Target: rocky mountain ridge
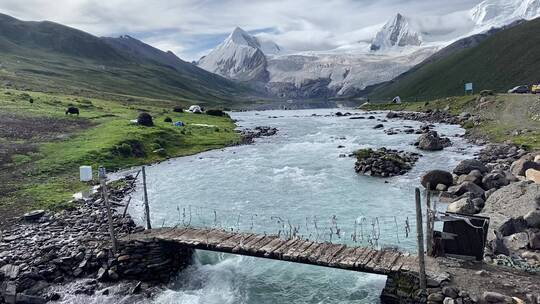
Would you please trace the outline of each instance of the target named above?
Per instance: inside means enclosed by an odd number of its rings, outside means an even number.
[[[463,38],[488,32],[494,28],[502,27],[522,19],[530,19],[540,16],[540,0],[485,0],[470,10],[462,12],[464,19],[470,20],[465,31],[454,30],[453,34],[438,36],[422,27],[423,21],[422,17],[411,18],[398,13],[388,20],[375,35],[370,45],[348,53],[335,50],[312,52],[286,52],[272,41],[267,41],[264,46],[258,38],[237,27],[226,40],[198,62],[199,67],[228,78],[256,84],[268,94],[282,98],[299,99],[343,97],[362,95],[368,87],[394,79],[435,54],[441,49]]]

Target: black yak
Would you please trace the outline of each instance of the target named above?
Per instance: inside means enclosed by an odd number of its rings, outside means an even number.
[[[75,115],[79,116],[79,109],[75,107],[68,107],[65,113],[65,115],[72,114],[77,114]]]

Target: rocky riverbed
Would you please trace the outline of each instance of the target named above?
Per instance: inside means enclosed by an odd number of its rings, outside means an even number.
[[[540,273],[540,181],[537,177],[540,172],[540,152],[531,152],[511,143],[501,144],[489,144],[472,159],[462,161],[450,172],[435,170],[427,172],[422,179],[423,186],[439,192],[440,200],[449,203],[447,211],[464,214],[490,217],[490,224],[484,262],[516,269],[520,271]],[[387,118],[407,119],[435,123],[449,123],[456,124],[475,123],[480,119],[468,113],[454,116],[445,111],[431,111],[424,113],[398,112],[389,112]],[[427,303],[457,303],[460,294],[443,288],[444,290],[429,294]],[[474,300],[484,303],[525,303],[498,293],[486,293],[483,298]],[[527,295],[526,303],[540,303],[540,287],[536,285],[528,288],[534,292]],[[469,140],[476,142],[484,142],[481,138],[466,134]]]
[[[65,295],[55,292],[57,286],[77,281],[71,292],[91,295],[97,292],[108,295],[110,283],[120,280],[125,280],[129,282],[120,293],[142,293],[151,296],[151,288],[160,282],[165,282],[183,266],[179,262],[189,262],[190,253],[175,249],[175,255],[184,254],[186,258],[178,257],[170,259],[163,252],[162,244],[149,242],[144,244],[119,241],[117,254],[112,252],[105,205],[100,189],[96,187],[89,198],[75,200],[73,208],[58,213],[38,211],[27,214],[9,229],[0,235],[0,303],[43,303],[62,299]],[[109,198],[113,206],[120,207],[134,187],[135,177],[129,176],[110,184]],[[135,225],[131,217],[120,210],[113,209],[112,216],[116,237],[120,239],[127,235],[144,229]]]

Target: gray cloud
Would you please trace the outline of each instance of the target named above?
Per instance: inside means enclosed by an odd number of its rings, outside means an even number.
[[[155,0],[151,1],[139,0],[57,0],[52,3],[50,0],[1,0],[0,11],[25,20],[50,20],[78,28],[99,36],[113,36],[127,33],[159,48],[176,52],[181,57],[189,60],[195,59],[217,44],[236,26],[240,26],[249,31],[264,29],[273,29],[260,35],[273,39],[285,48],[297,50],[323,50],[358,41],[367,41],[378,27],[398,12],[409,16],[424,17],[421,27],[445,31],[460,23],[459,14],[451,18],[436,17],[470,9],[481,0],[281,0]]]

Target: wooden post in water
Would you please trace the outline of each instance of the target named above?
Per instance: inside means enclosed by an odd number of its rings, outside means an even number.
[[[418,253],[419,269],[420,289],[426,291],[426,278],[425,268],[424,245],[423,228],[422,219],[423,215],[422,214],[421,197],[420,188],[415,188],[416,214],[417,238]]]
[[[426,194],[426,203],[427,207],[426,212],[426,252],[427,256],[432,256],[433,240],[434,223],[432,215],[431,202],[431,194],[430,185],[431,184],[427,183]]]
[[[146,227],[147,229],[151,229],[150,214],[150,210],[148,201],[147,186],[146,181],[146,177],[145,166],[142,166],[143,189],[144,195],[144,200],[146,219]]]
[[[117,242],[114,230],[114,224],[112,218],[112,213],[110,205],[108,198],[108,191],[106,183],[106,172],[104,167],[99,167],[98,172],[101,187],[102,191],[103,200],[104,200],[106,207],[109,228],[109,232],[111,240],[113,253],[116,254],[117,252]]]

